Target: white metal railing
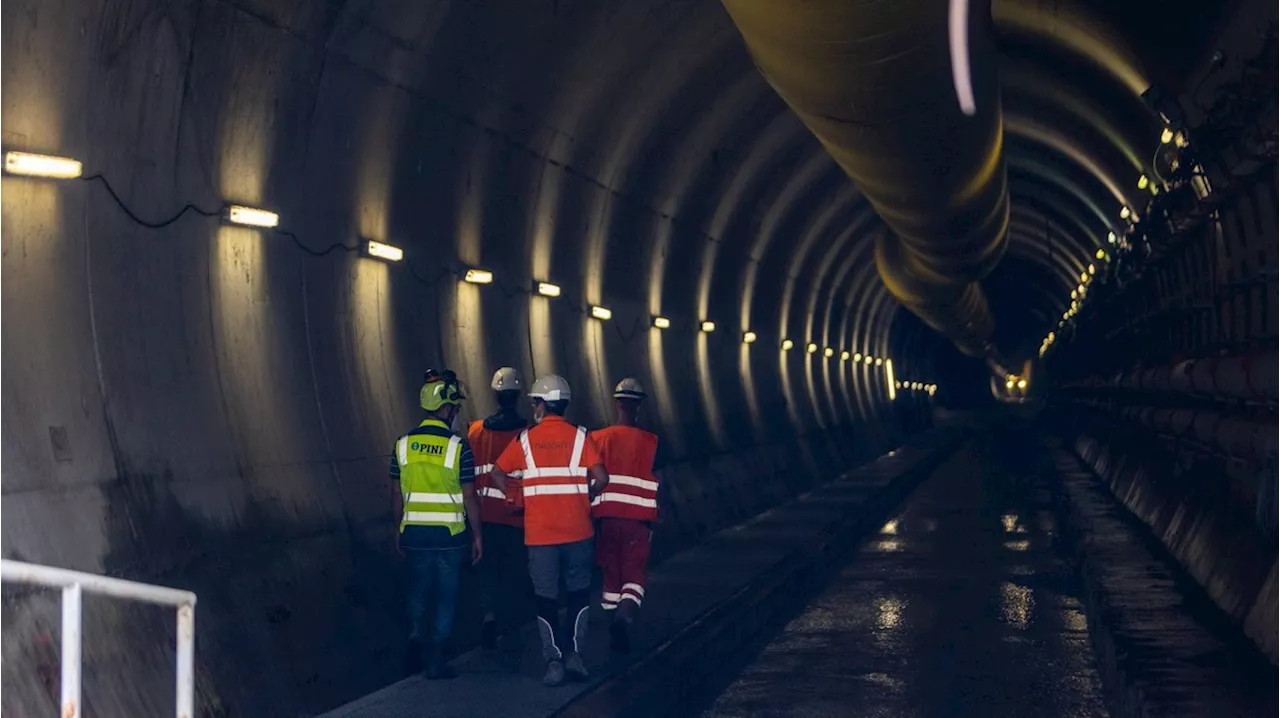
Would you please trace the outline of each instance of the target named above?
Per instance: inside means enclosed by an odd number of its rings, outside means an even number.
[[[5,559],[0,559],[0,580],[61,588],[61,717],[76,718],[81,715],[82,628],[82,593],[87,592],[155,604],[174,606],[177,610],[176,675],[176,714],[178,718],[194,718],[194,617],[196,594],[192,592],[119,579],[93,574]]]

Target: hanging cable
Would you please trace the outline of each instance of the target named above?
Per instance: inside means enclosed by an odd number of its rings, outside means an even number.
[[[185,204],[177,213],[166,219],[157,221],[149,221],[141,218],[126,205],[103,175],[99,174],[88,175],[80,178],[84,181],[89,182],[97,181],[102,185],[119,208],[134,222],[149,229],[159,229],[170,225],[176,222],[188,212],[192,212],[205,217],[216,217],[221,215],[224,207],[219,207],[216,211],[205,210],[191,203]]]

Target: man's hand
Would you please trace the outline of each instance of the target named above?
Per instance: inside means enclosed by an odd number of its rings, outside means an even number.
[[[479,563],[483,556],[483,551],[482,538],[478,535],[474,535],[472,542],[472,564],[473,566]]]

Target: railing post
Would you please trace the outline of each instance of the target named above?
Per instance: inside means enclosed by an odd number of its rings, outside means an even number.
[[[61,718],[77,718],[80,714],[81,705],[82,631],[82,587],[77,583],[63,588],[62,592],[61,665]]]
[[[177,718],[193,718],[194,688],[194,605],[185,604],[178,607],[177,614],[176,675],[176,700]]]

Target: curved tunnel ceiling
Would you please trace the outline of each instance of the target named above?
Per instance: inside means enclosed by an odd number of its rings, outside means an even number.
[[[611,380],[635,372],[652,385],[659,417],[681,450],[726,446],[731,436],[767,437],[773,417],[786,415],[801,427],[877,421],[888,405],[882,366],[839,361],[840,351],[896,360],[899,377],[931,382],[953,357],[904,316],[877,276],[872,240],[886,228],[863,195],[757,72],[734,25],[720,3],[627,3],[295,2],[249,1],[147,9],[116,5],[82,8],[80,22],[23,23],[4,39],[25,43],[32,62],[4,67],[5,143],[84,159],[86,171],[103,173],[134,212],[160,217],[187,202],[207,207],[230,201],[279,210],[284,224],[311,251],[366,237],[404,247],[415,268],[351,263],[339,253],[298,271],[287,242],[260,243],[236,229],[198,229],[192,216],[155,234],[133,227],[91,186],[82,197],[50,197],[47,188],[5,185],[5,233],[89,222],[121,243],[89,248],[97,295],[116,293],[130,310],[89,320],[145,354],[150,335],[130,322],[188,322],[175,303],[196,302],[211,316],[214,364],[193,373],[209,380],[236,351],[257,353],[224,403],[250,402],[257,392],[324,392],[304,386],[277,386],[292,341],[316,351],[344,351],[340,398],[352,415],[373,415],[370,435],[395,433],[404,412],[370,407],[399,400],[424,362],[466,366],[473,386],[500,363],[571,375],[592,419],[605,418]],[[1105,27],[1109,6],[1100,0],[1068,5],[996,0],[993,11],[1000,67],[1011,218],[1005,265],[985,280],[999,327],[1027,356],[1070,301],[1069,293],[1110,230],[1119,229],[1121,203],[1142,206],[1136,178],[1146,171],[1162,127],[1137,96],[1150,73],[1175,82],[1188,72],[1144,51],[1160,27]],[[494,270],[494,287],[465,286],[440,270],[469,266]],[[561,284],[560,301],[528,296],[532,281]],[[132,271],[127,256],[157,251],[159,266]],[[611,322],[593,322],[580,312],[593,303],[613,309]],[[128,365],[126,350],[95,359],[101,385],[104,365]],[[650,315],[670,316],[672,332],[649,329]],[[80,25],[103,28],[90,44],[74,34]],[[279,303],[278,291],[301,291],[302,305]],[[119,278],[142,271],[146,290]],[[695,331],[704,319],[717,323],[714,335]],[[261,308],[274,302],[283,314],[267,318]],[[739,341],[746,330],[759,336],[751,348]],[[342,326],[317,330],[318,316]],[[802,362],[809,341],[821,349]],[[99,353],[74,342],[63,349]],[[815,362],[829,346],[837,358]],[[44,319],[62,321],[56,305]]]

